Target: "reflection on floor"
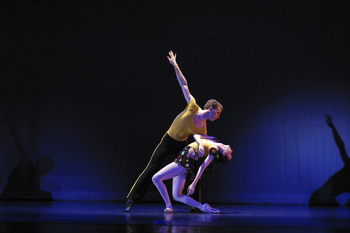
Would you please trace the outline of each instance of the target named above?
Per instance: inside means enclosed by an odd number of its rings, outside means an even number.
[[[176,213],[166,214],[162,212],[164,208],[163,203],[146,203],[135,205],[130,213],[123,212],[124,203],[108,202],[67,202],[57,201],[51,202],[29,201],[0,201],[0,232],[56,232],[74,233],[81,232],[87,233],[94,232],[192,232],[213,232],[217,233],[226,232],[281,232],[286,233],[293,232],[350,232],[350,207],[311,207],[304,205],[255,205],[211,204],[215,208],[220,209],[221,214],[189,213],[189,207],[175,202],[174,206]]]

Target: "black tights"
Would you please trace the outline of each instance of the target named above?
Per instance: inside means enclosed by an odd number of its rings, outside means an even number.
[[[180,151],[187,145],[187,141],[177,141],[172,138],[167,134],[165,134],[155,150],[154,151],[148,164],[144,170],[140,175],[134,184],[127,197],[127,198],[135,203],[139,203],[148,190],[152,183],[152,179],[153,175],[161,169],[165,159],[171,155],[175,158]]]

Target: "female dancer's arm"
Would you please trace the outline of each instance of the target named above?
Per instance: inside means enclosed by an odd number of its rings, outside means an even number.
[[[204,161],[199,168],[199,169],[193,182],[189,186],[187,190],[187,195],[192,195],[194,193],[195,187],[197,183],[202,175],[205,169],[211,162],[214,158],[212,155],[208,154],[207,158]]]

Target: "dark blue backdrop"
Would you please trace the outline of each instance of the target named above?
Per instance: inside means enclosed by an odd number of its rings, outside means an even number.
[[[133,2],[107,1],[83,4],[62,2],[17,4],[12,1],[3,1],[1,9],[1,116],[10,108],[14,111],[12,119],[28,155],[34,163],[40,155],[49,155],[56,163],[50,174],[41,178],[41,188],[52,193],[54,199],[67,200],[124,200],[133,183],[147,163],[153,150],[175,117],[186,105],[172,67],[166,59],[168,50],[178,53],[178,62],[189,83],[190,91],[202,107],[208,98],[218,99],[225,107],[220,120],[208,123],[208,134],[216,136],[234,148],[234,157],[231,163],[216,168],[210,177],[203,177],[203,199],[210,202],[255,203],[307,203],[312,193],[344,166],[330,130],[325,121],[324,114],[330,114],[346,146],[350,146],[349,43],[349,1],[216,1],[181,4],[175,1],[164,1],[154,5]],[[0,122],[0,190],[6,185],[9,174],[17,166],[19,159],[3,116]],[[162,200],[153,186],[144,200]],[[340,203],[345,203],[349,195],[338,196]]]

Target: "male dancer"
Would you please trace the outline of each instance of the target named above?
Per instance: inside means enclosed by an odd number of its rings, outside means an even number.
[[[156,148],[151,157],[149,162],[134,184],[127,197],[127,202],[125,208],[125,212],[130,212],[133,204],[140,202],[152,183],[152,178],[154,174],[160,170],[163,163],[167,156],[172,155],[176,156],[188,143],[187,140],[188,136],[193,135],[194,138],[199,145],[199,156],[202,157],[204,152],[204,148],[199,135],[207,135],[207,128],[206,121],[209,120],[213,121],[218,119],[224,107],[217,101],[213,99],[209,100],[205,105],[203,110],[196,104],[196,100],[190,93],[187,82],[176,61],[176,55],[171,50],[169,53],[168,59],[170,63],[174,67],[177,79],[187,102],[188,103],[185,109],[176,117]]]

